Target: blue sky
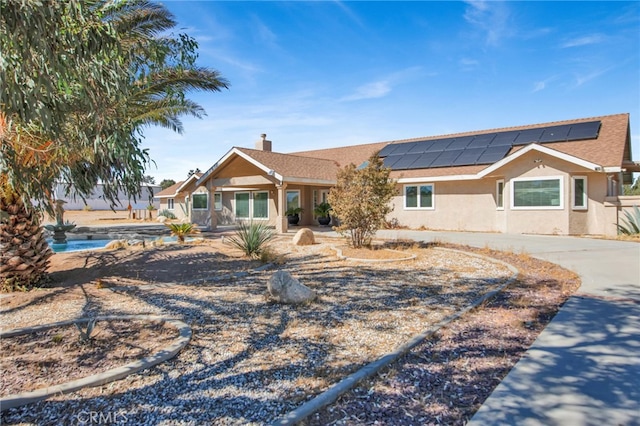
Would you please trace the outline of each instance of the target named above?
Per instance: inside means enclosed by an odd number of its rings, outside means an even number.
[[[195,93],[189,96],[205,108],[208,116],[201,120],[184,118],[185,131],[182,136],[163,129],[147,128],[145,143],[157,165],[146,172],[159,181],[166,178],[183,181],[190,169],[206,170],[234,146],[251,147],[263,132],[273,141],[273,151],[289,152],[538,123],[630,112],[633,156],[640,160],[640,2],[516,1],[453,2],[415,1],[407,2],[329,1],[249,2],[227,1],[164,1],[177,18],[179,31],[191,35],[199,42],[199,65],[216,68],[232,85],[221,93]]]

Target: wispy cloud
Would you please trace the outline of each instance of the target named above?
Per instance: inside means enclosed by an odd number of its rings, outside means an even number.
[[[351,20],[361,28],[365,28],[365,25],[357,14],[346,5],[345,5],[343,1],[338,0],[334,0],[334,4],[336,4]]]
[[[497,1],[475,0],[466,1],[468,6],[463,16],[465,20],[486,34],[486,42],[490,45],[498,45],[503,38],[511,35],[512,31],[509,24],[510,13],[506,3]]]
[[[257,16],[253,16],[253,22],[254,34],[259,41],[264,44],[271,48],[280,49],[280,47],[277,42],[277,37],[275,33],[261,20]]]
[[[381,80],[365,84],[357,88],[355,92],[352,94],[342,98],[341,101],[354,101],[366,99],[381,98],[388,94],[391,90],[390,82],[387,80]]]
[[[459,64],[463,72],[464,71],[470,71],[474,70],[479,66],[480,62],[477,60],[469,58],[463,58],[459,60]]]
[[[576,75],[575,86],[578,87],[591,81],[598,78],[611,70],[614,67],[608,67],[606,68],[600,69],[589,72],[590,73]]]
[[[534,82],[533,85],[534,86],[531,92],[532,93],[534,93],[542,91],[546,89],[551,82],[557,79],[557,76],[553,76],[546,79]]]
[[[385,96],[391,92],[393,87],[411,79],[421,73],[421,67],[415,67],[407,68],[391,74],[375,81],[364,84],[357,87],[354,92],[346,96],[342,97],[339,101],[346,102],[359,100],[380,98]]]
[[[561,45],[562,48],[568,48],[577,47],[595,44],[601,43],[605,40],[605,36],[601,34],[597,33],[596,34],[592,34],[580,37],[578,37],[567,40],[563,43]]]

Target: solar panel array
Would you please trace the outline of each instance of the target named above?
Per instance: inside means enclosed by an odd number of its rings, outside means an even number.
[[[600,120],[580,123],[542,127],[530,129],[488,133],[469,136],[453,137],[401,143],[387,145],[380,151],[379,156],[383,158],[384,165],[394,170],[403,170],[442,167],[491,164],[503,159],[513,146],[526,145],[533,143],[544,143],[573,141],[597,138],[601,124]]]

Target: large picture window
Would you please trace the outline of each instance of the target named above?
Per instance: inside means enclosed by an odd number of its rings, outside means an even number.
[[[235,214],[236,218],[249,218],[250,206],[250,193],[246,192],[239,192],[235,194],[235,210],[236,208]]]
[[[268,219],[268,202],[269,204],[268,192],[253,192],[253,218],[260,219]]]
[[[572,201],[572,208],[576,210],[586,210],[588,207],[587,184],[587,180],[586,176],[574,176],[572,179],[573,184],[572,187],[573,192]]]
[[[563,209],[563,192],[562,177],[546,177],[544,178],[537,178],[515,179],[512,182],[512,209]]]
[[[405,185],[404,190],[404,205],[405,209],[434,209],[434,184],[425,184],[423,185]]]
[[[208,209],[208,195],[205,193],[196,193],[192,195],[192,206],[194,210],[199,210]]]

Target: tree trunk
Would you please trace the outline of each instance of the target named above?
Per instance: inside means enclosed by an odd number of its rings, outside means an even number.
[[[45,240],[44,232],[34,211],[28,210],[19,196],[3,187],[0,191],[0,211],[2,215],[0,219],[0,289],[4,291],[29,290],[46,280],[49,260],[53,252]]]

